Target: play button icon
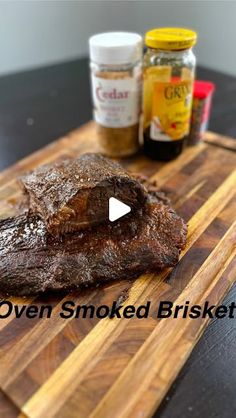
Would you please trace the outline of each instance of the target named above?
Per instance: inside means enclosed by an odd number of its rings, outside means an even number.
[[[109,219],[112,223],[113,222],[122,217],[131,211],[131,207],[127,205],[119,200],[113,197],[112,197],[110,198],[109,199]]]

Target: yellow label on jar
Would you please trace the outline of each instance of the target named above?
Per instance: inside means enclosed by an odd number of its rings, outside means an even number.
[[[192,101],[192,86],[193,84],[191,80],[182,81],[178,79],[171,82],[154,82],[153,89],[150,134],[151,138],[157,140],[168,141],[180,139],[189,134]]]

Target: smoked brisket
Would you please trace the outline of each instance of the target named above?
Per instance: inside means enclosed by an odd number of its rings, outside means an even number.
[[[108,203],[110,197],[115,197],[131,207],[132,210],[141,208],[145,201],[147,196],[145,188],[141,183],[131,176],[117,163],[98,154],[89,153],[82,155],[76,159],[72,160],[67,160],[51,165],[42,166],[22,178],[21,182],[25,191],[29,197],[29,206],[31,213],[37,214],[44,222],[48,230],[52,235],[57,236],[71,232],[80,230],[102,222],[108,220]]]
[[[154,272],[161,268],[173,266],[178,262],[179,252],[185,246],[187,229],[183,221],[170,206],[159,200],[157,195],[152,194],[142,209],[138,210],[135,215],[130,214],[113,224],[109,223],[102,224],[84,231],[80,231],[65,235],[58,239],[48,233],[47,228],[41,218],[33,214],[24,215],[0,221],[0,291],[5,294],[24,295],[33,294],[50,290],[72,290],[87,286],[96,285],[111,280],[135,278],[143,273]]]

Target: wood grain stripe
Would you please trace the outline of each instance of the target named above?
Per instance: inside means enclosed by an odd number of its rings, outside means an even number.
[[[54,416],[79,383],[92,367],[96,361],[97,354],[101,355],[121,333],[125,327],[127,321],[122,321],[116,318],[100,321],[72,353],[62,364],[47,381],[22,409],[24,412],[32,417],[43,417],[46,413],[48,417]],[[134,304],[141,295],[140,304],[147,296],[145,291],[148,287],[148,283],[152,280],[152,275],[147,276],[143,276],[135,282],[135,286],[131,290],[129,298],[129,304]],[[38,402],[42,395],[45,401],[39,407]],[[163,285],[157,281],[156,286]],[[51,404],[51,399],[54,399],[55,403]]]
[[[53,315],[50,321],[46,319],[37,321],[36,325],[19,340],[15,342],[15,344],[3,354],[1,355],[0,372],[0,384],[3,389],[7,387],[16,377],[32,360],[51,340],[56,335],[60,332],[70,319],[63,319],[59,317],[58,312],[60,311],[63,300],[53,309]],[[84,299],[79,297],[74,298],[74,303],[88,303],[97,290],[93,290],[89,295],[88,293]],[[43,339],[39,339],[39,335],[43,335]],[[64,300],[68,300],[68,296]]]
[[[199,182],[188,192],[180,198],[179,198],[175,207],[177,209],[181,206],[194,195],[200,190],[207,180],[205,179],[204,179]]]
[[[193,160],[198,155],[204,150],[206,149],[206,145],[204,143],[200,143],[199,145],[193,148],[191,147],[187,148],[184,153],[179,156],[178,159],[172,161],[164,165],[163,166],[160,170],[151,177],[151,180],[156,180],[158,184],[159,188],[160,187],[170,178],[179,172],[181,168],[182,168]]]
[[[19,410],[9,399],[1,390],[0,393],[0,417],[3,418],[16,418],[18,417],[20,412]]]
[[[204,140],[205,142],[215,146],[221,147],[229,150],[236,151],[236,140],[232,138],[225,136],[220,135],[216,133],[208,131],[205,135]]]
[[[88,356],[90,360],[105,347],[107,348],[123,329],[125,321],[119,321],[115,320],[104,320],[99,323],[82,342],[62,364],[47,381],[24,406],[23,410],[36,418],[41,416],[50,411],[50,417],[54,415],[73,391],[82,377],[83,370],[87,373],[88,361]],[[189,237],[185,251],[180,255],[182,257],[217,215],[229,201],[233,195],[232,186],[235,180],[236,172],[229,176],[210,198],[193,217],[189,224]],[[140,297],[150,284],[148,279],[143,276],[136,281],[131,289],[130,295],[125,305],[134,303]],[[163,279],[169,272],[164,271],[159,276],[159,280]],[[46,399],[42,405],[41,399]],[[51,399],[54,400],[52,409]],[[222,192],[224,197],[222,200]]]
[[[236,169],[216,191],[204,204],[194,215],[191,219],[188,229],[188,241],[195,241],[200,234],[204,231],[206,227],[205,223],[209,224],[209,217],[212,221],[216,217],[219,212],[224,208],[226,204],[235,194],[236,174]],[[186,253],[188,248],[188,244],[185,249],[182,254]]]
[[[0,321],[0,333],[14,318],[13,312],[8,318],[2,319]],[[22,298],[14,297],[13,297],[6,299],[9,301],[13,304],[16,304],[20,306],[22,305]],[[34,300],[33,296],[32,298],[25,298],[24,303],[26,305],[32,303],[33,299]],[[0,354],[2,350],[0,346]],[[4,311],[1,311],[2,314],[4,314]],[[2,302],[2,299],[1,300]]]

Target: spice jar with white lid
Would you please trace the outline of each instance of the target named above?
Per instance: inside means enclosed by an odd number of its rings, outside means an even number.
[[[89,39],[90,55],[91,81],[94,112],[94,118],[96,122],[99,142],[102,154],[112,157],[120,157],[132,155],[139,149],[139,122],[141,110],[142,66],[142,37],[136,33],[122,32],[108,32],[95,35]]]

